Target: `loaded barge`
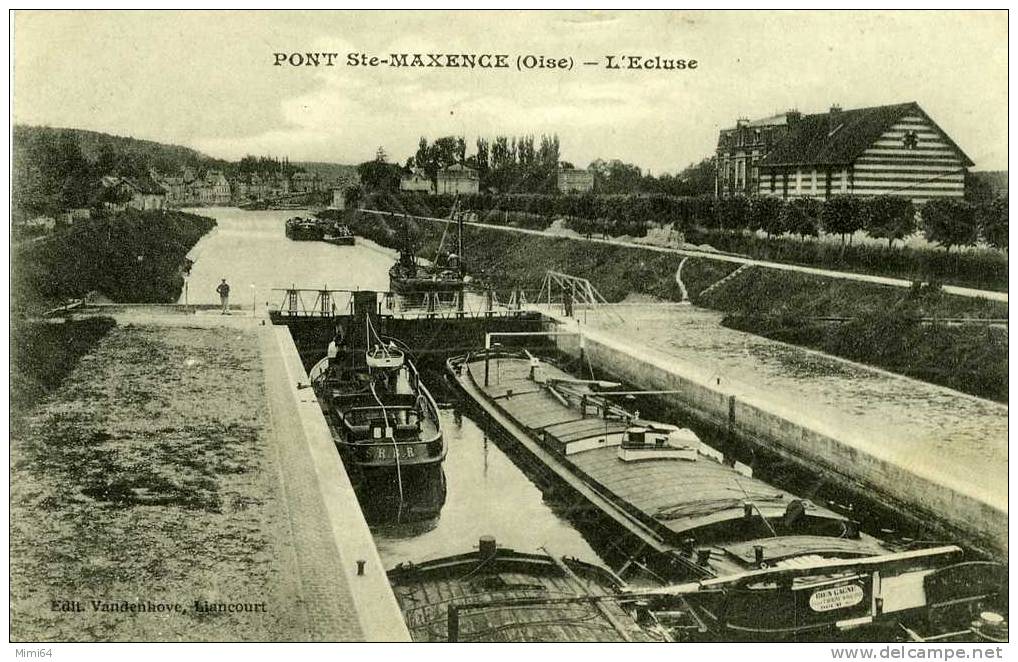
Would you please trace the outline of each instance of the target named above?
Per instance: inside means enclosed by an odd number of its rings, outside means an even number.
[[[288,239],[299,241],[319,241],[323,239],[324,235],[324,229],[312,218],[305,218],[297,216],[287,220],[285,224],[285,233]]]
[[[510,441],[637,541],[637,550],[619,573],[632,565],[653,570],[666,586],[648,589],[644,597],[666,613],[678,614],[723,638],[779,639],[824,638],[841,631],[887,627],[921,640],[951,635],[991,640],[1007,630],[998,614],[1006,610],[1006,568],[997,563],[965,560],[963,550],[954,544],[899,546],[861,532],[856,522],[839,513],[754,478],[746,467],[739,468],[687,429],[643,418],[619,405],[619,384],[579,379],[526,352],[486,351],[450,359],[446,369],[470,400],[505,431]]]

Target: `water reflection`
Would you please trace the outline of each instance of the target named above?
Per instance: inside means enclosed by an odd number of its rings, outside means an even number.
[[[305,210],[247,211],[231,208],[203,208],[192,211],[217,219],[217,227],[198,242],[188,255],[194,261],[186,291],[179,300],[194,304],[218,303],[216,287],[223,277],[231,284],[231,303],[263,309],[266,304],[279,305],[283,294],[272,290],[292,286],[317,289],[323,287],[372,289],[383,291],[388,290],[388,269],[394,261],[394,253],[360,240],[356,246],[339,246],[323,242],[293,241],[285,237],[285,220],[293,216],[308,214]]]
[[[447,497],[446,477],[442,465],[412,465],[400,469],[390,468],[376,469],[361,475],[354,485],[365,519],[371,527],[391,527],[394,531],[407,524],[413,530],[429,530],[424,525],[431,522],[431,528],[436,526]]]
[[[581,533],[564,517],[557,514],[543,493],[503,450],[498,447],[470,417],[457,409],[448,409],[441,412],[443,426],[449,445],[449,452],[444,465],[447,482],[447,498],[440,516],[431,528],[420,524],[372,526],[384,564],[390,567],[404,561],[418,562],[433,558],[470,551],[482,535],[493,535],[499,544],[523,551],[535,551],[542,547],[595,562],[601,559]]]

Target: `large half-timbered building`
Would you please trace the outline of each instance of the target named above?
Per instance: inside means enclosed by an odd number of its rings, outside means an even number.
[[[918,203],[934,197],[963,197],[965,172],[974,164],[951,138],[914,102],[902,104],[847,110],[835,106],[825,113],[806,115],[793,111],[755,121],[739,120],[735,127],[721,131],[717,151],[718,171],[716,189],[718,195],[772,195],[785,198],[804,197],[826,198],[846,194],[864,196],[889,195],[906,197]]]

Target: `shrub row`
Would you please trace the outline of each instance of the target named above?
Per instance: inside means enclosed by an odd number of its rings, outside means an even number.
[[[714,198],[710,196],[684,197],[661,195],[596,195],[484,194],[462,196],[402,194],[389,200],[387,209],[415,214],[446,217],[457,203],[459,209],[475,211],[480,222],[540,229],[548,227],[555,218],[565,218],[566,227],[584,235],[643,237],[651,226],[670,227],[682,233],[689,242],[766,259],[906,278],[924,278],[993,289],[1007,289],[1007,257],[990,249],[951,254],[951,247],[970,247],[980,240],[993,248],[1008,248],[1007,200],[999,198],[979,205],[956,199],[935,199],[917,208],[907,199],[885,196],[866,199],[839,195],[826,200],[803,198],[787,200],[771,196]],[[922,248],[887,249],[920,230],[928,240],[945,247],[946,251]],[[859,231],[888,242],[887,247],[853,246],[849,238]],[[843,247],[823,242],[790,241],[786,237],[815,238],[821,235],[841,235]]]

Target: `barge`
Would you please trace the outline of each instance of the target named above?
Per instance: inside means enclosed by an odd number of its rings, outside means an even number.
[[[355,237],[348,227],[344,224],[338,221],[331,221],[319,219],[319,223],[324,225],[323,236],[323,241],[333,244],[343,246],[353,246],[355,243]]]
[[[323,228],[313,219],[296,216],[287,220],[285,226],[285,234],[290,240],[305,241],[323,240],[324,235]]]
[[[525,352],[486,351],[450,359],[446,368],[465,394],[523,451],[639,542],[641,567],[652,565],[669,587],[649,589],[644,597],[706,626],[714,637],[778,640],[829,637],[841,631],[882,628],[935,637],[955,627],[1006,610],[1006,568],[998,563],[965,560],[962,548],[948,544],[902,547],[861,532],[856,522],[843,515],[753,477],[747,467],[739,468],[687,429],[645,419],[617,404],[616,384],[579,379]]]
[[[652,627],[652,615],[640,613],[637,600],[625,600],[625,583],[608,569],[568,557],[520,552],[498,547],[493,537],[483,536],[476,551],[418,563],[402,563],[387,573],[413,640],[417,642],[644,642],[668,640],[665,631]]]

